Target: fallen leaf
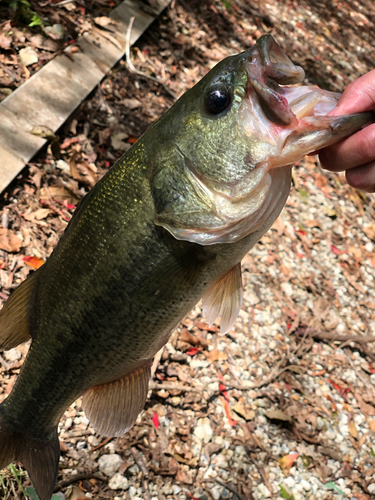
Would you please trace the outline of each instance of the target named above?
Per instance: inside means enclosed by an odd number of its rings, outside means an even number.
[[[221,396],[222,403],[223,403],[226,415],[228,419],[229,425],[232,425],[230,426],[234,427],[236,426],[236,422],[232,419],[231,414],[229,403],[229,402],[225,397]]]
[[[46,200],[52,199],[63,202],[65,199],[70,204],[77,205],[79,200],[71,190],[65,187],[61,186],[53,186],[49,187],[44,187],[40,189],[39,196],[40,199],[48,199]]]
[[[353,497],[357,499],[358,500],[371,500],[370,496],[366,494],[358,493],[353,493]]]
[[[289,470],[293,465],[296,460],[299,456],[299,454],[295,452],[288,455],[286,455],[279,459],[278,462],[281,468],[285,471],[289,471]]]
[[[23,243],[21,239],[9,229],[2,227],[0,230],[0,249],[11,253],[15,252],[19,252],[21,247]]]
[[[306,220],[304,223],[304,224],[307,228],[311,228],[316,227],[321,228],[321,225],[319,221],[315,220]]]
[[[375,241],[375,223],[370,223],[362,228],[363,231],[369,239]]]
[[[215,349],[206,353],[206,357],[212,362],[214,362],[220,360],[224,361],[228,358],[227,354],[215,348]]]
[[[292,422],[292,418],[281,410],[276,409],[274,410],[269,410],[264,413],[265,416],[269,419],[274,420],[278,420],[283,421]]]
[[[154,424],[156,429],[160,428],[159,427],[159,418],[157,413],[155,412],[154,411],[152,419],[150,420],[152,420]]]
[[[10,48],[12,40],[11,36],[7,36],[9,32],[11,32],[12,28],[9,20],[4,23],[0,25],[0,48],[7,50]]]
[[[330,483],[326,483],[325,486],[326,488],[331,489],[337,491],[340,495],[344,495],[344,494],[339,487],[332,482],[328,482]]]
[[[242,404],[238,402],[233,408],[233,412],[234,411],[243,418],[247,421],[252,420],[255,418],[255,412],[252,410],[246,410]]]
[[[31,214],[25,214],[23,215],[24,219],[29,221],[40,220],[45,218],[52,212],[50,209],[46,208],[42,208],[37,210],[34,212],[29,213]]]
[[[375,420],[371,420],[370,422],[369,420],[369,425],[371,430],[375,432]]]
[[[359,405],[361,412],[370,416],[375,416],[375,407],[372,405],[365,402],[362,397],[358,392],[355,392],[354,394],[357,401]]]
[[[45,138],[45,139],[54,141],[58,140],[57,136],[55,134],[49,127],[45,126],[34,126],[30,132],[31,134]]]
[[[349,432],[353,438],[357,439],[358,437],[358,432],[355,425],[354,420],[350,420],[348,427],[349,428]]]
[[[189,348],[186,352],[186,354],[191,355],[189,356],[193,356],[201,349],[199,349],[195,347],[191,347],[193,348]]]
[[[27,264],[27,265],[35,269],[39,269],[45,262],[41,259],[35,256],[26,256],[21,259]]]

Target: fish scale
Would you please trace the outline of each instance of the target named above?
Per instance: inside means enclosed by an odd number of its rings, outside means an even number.
[[[182,318],[203,298],[203,309],[211,324],[220,315],[222,334],[230,330],[242,305],[241,260],[277,219],[289,193],[292,165],[307,153],[333,143],[359,129],[373,118],[369,113],[336,118],[323,116],[337,103],[337,96],[313,87],[284,87],[284,82],[297,83],[303,80],[303,70],[292,63],[268,34],[249,50],[223,60],[164,114],[112,168],[80,203],[57,246],[46,263],[25,281],[8,300],[0,313],[0,349],[9,349],[31,338],[31,346],[12,392],[0,406],[0,469],[17,458],[26,467],[40,500],[50,500],[56,480],[59,458],[58,423],[65,409],[81,395],[86,416],[101,435],[118,436],[132,427],[146,400],[152,360]]]

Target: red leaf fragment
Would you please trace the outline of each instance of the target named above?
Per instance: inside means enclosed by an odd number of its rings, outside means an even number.
[[[27,264],[27,265],[35,269],[39,269],[45,262],[41,259],[35,256],[26,256],[21,259]]]
[[[349,390],[351,389],[342,387],[331,380],[329,379],[327,379],[328,383],[330,383],[339,393],[346,403],[348,403],[348,401],[347,394],[351,391]]]
[[[199,349],[195,347],[193,347],[189,348],[186,352],[186,354],[191,355],[189,356],[193,356],[201,349]]]
[[[283,470],[287,471],[291,468],[295,461],[299,456],[299,454],[295,452],[284,456],[278,460],[280,466]]]
[[[340,255],[341,253],[341,251],[333,245],[331,245],[331,249],[334,254],[336,255]]]
[[[156,429],[160,428],[159,427],[159,418],[157,413],[155,412],[154,411],[152,419],[150,420],[152,420],[154,424]]]

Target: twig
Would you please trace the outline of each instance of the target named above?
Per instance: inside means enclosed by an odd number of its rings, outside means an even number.
[[[323,341],[327,340],[334,341],[338,341],[342,343],[341,348],[345,347],[345,346],[351,342],[354,342],[360,344],[365,354],[369,356],[373,360],[375,360],[375,354],[371,353],[368,349],[366,345],[368,343],[375,342],[375,335],[364,336],[358,335],[354,336],[346,335],[342,335],[330,332],[324,332],[326,333],[318,332],[314,332],[312,329],[309,333],[312,338]]]
[[[259,466],[261,465],[250,455],[249,454],[249,458],[253,463],[257,469],[261,476],[265,485],[272,495],[273,495],[273,489],[270,484],[267,476],[263,467]]]
[[[221,485],[233,493],[241,500],[246,500],[238,491],[238,489],[228,483],[226,483],[218,478],[208,478],[206,479],[202,479],[201,482],[209,482],[213,483],[215,482]]]
[[[150,382],[149,387],[150,390],[161,390],[163,389],[169,391],[167,390],[172,390],[188,392],[195,392],[200,393],[205,390],[204,389],[205,386],[201,388],[199,388],[187,386],[175,384],[159,384],[154,382]]]
[[[131,452],[135,461],[139,468],[145,478],[147,478],[149,474],[149,470],[147,466],[145,458],[142,452],[138,451],[135,447],[131,447]]]
[[[77,474],[73,476],[72,476],[68,479],[60,482],[56,484],[54,491],[55,492],[59,491],[64,488],[79,481],[82,481],[88,479],[96,479],[101,481],[105,481],[105,478],[101,475],[93,473],[89,473],[85,474]]]
[[[130,42],[131,32],[135,18],[134,16],[130,19],[127,31],[126,40],[126,49],[125,53],[126,61],[128,68],[132,73],[142,76],[155,82],[162,86],[167,93],[175,100],[177,100],[177,96],[166,86],[165,82],[160,81],[159,79],[145,73],[141,71],[136,69],[131,60],[130,49]]]
[[[207,386],[213,383],[217,382],[226,386],[227,389],[234,389],[244,391],[256,389],[268,384],[273,380],[278,377],[283,373],[288,370],[292,370],[297,365],[290,365],[283,368],[279,370],[280,366],[285,362],[288,356],[284,356],[276,366],[272,372],[267,378],[262,381],[244,386],[239,384],[228,383],[219,379],[213,379],[208,382],[202,387],[193,387],[175,384],[159,384],[154,382],[150,382],[149,387],[150,390],[173,390],[187,392],[192,392],[201,393],[207,390]]]
[[[114,437],[109,437],[103,441],[95,447],[91,449],[90,449],[88,453],[90,454],[104,446],[110,442],[113,438]]]
[[[77,1],[75,0],[63,0],[57,3],[52,5],[52,7],[57,7],[65,5],[70,3],[74,1]],[[82,3],[80,2],[78,1],[78,3]]]

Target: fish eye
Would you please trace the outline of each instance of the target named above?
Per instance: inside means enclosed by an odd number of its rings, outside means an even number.
[[[232,100],[232,96],[229,87],[225,86],[221,86],[212,89],[206,94],[205,98],[205,102],[206,110],[211,114],[216,115],[222,112],[231,104]]]

